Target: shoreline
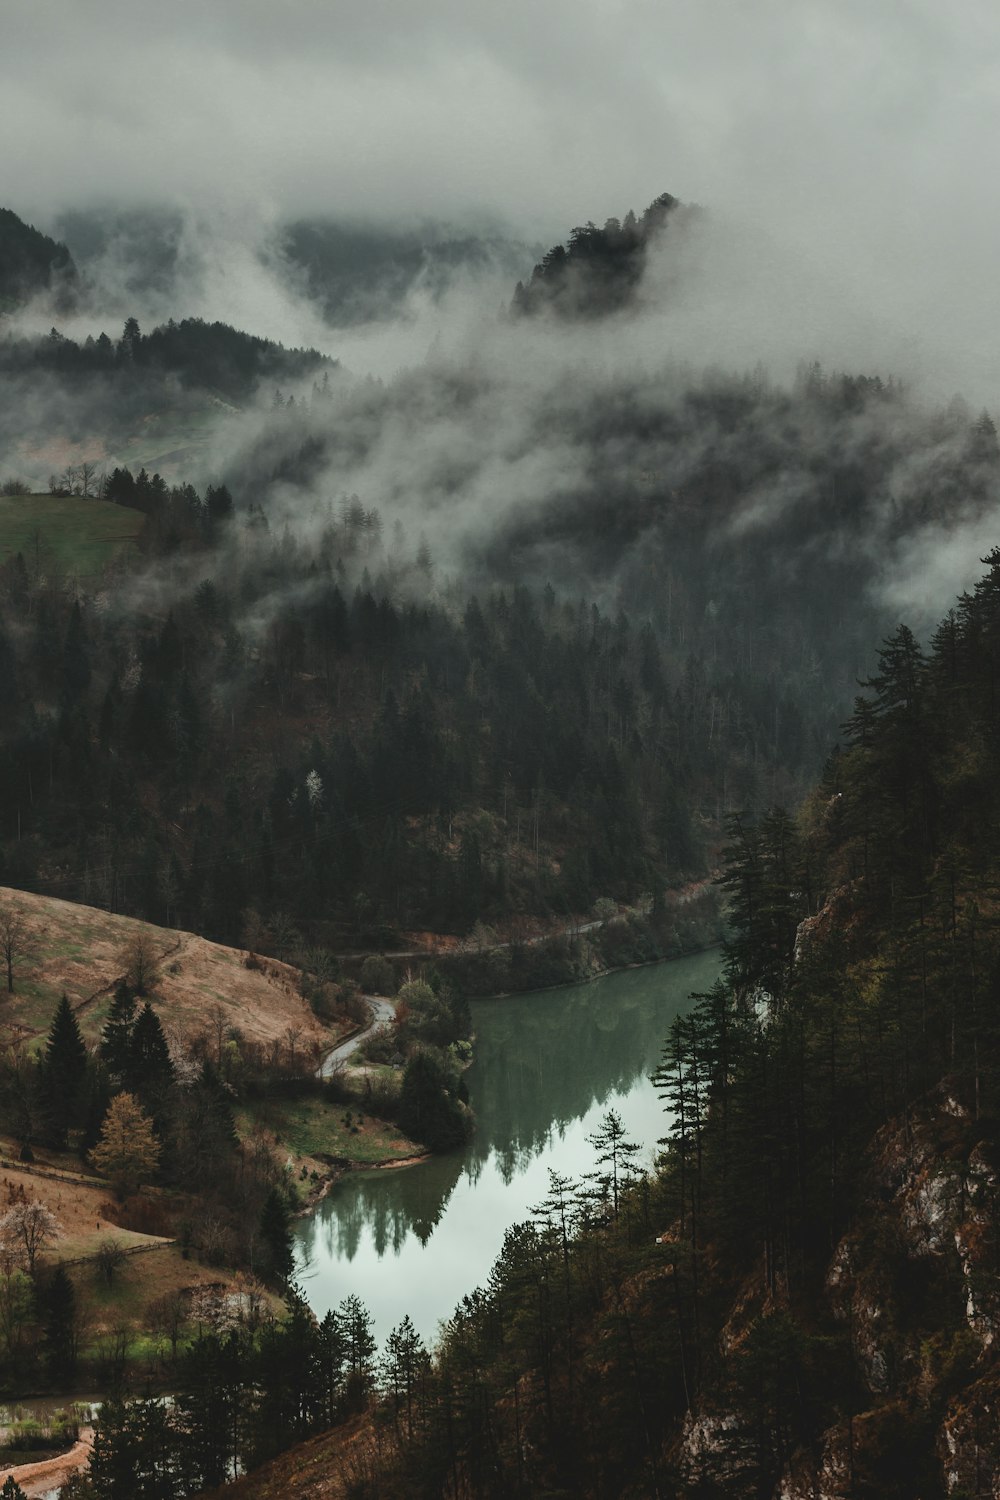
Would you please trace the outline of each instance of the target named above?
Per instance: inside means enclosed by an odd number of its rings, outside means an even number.
[[[637,961],[596,969],[585,977],[572,979],[545,986],[534,986],[529,989],[501,991],[491,994],[469,997],[470,1001],[490,1001],[521,997],[532,994],[542,994],[579,986],[614,974],[676,962],[721,948],[723,939],[689,948],[678,954]]]
[[[353,1173],[406,1169],[447,1153],[437,1153],[429,1149],[418,1154],[372,1163],[349,1161],[333,1166],[310,1192],[305,1202],[294,1214],[295,1219],[308,1217],[327,1197],[331,1189],[345,1177]],[[469,997],[474,1000],[491,1002],[533,994],[546,994],[583,985],[614,974],[672,963],[713,951],[721,946],[721,940],[687,949],[682,953],[598,969],[584,978],[568,980],[562,983],[517,991],[504,991],[489,995]],[[373,1030],[374,1026],[363,1030]]]
[[[433,1158],[436,1154],[428,1149],[417,1154],[390,1158],[380,1162],[345,1162],[330,1169],[311,1190],[306,1200],[295,1212],[293,1217],[297,1219],[305,1218],[312,1214],[329,1194],[330,1190],[348,1175],[365,1172],[380,1172],[394,1170],[401,1170],[421,1164]]]

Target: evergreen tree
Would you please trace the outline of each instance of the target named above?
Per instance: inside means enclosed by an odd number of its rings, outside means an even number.
[[[132,1030],[135,1023],[136,1009],[135,995],[127,984],[123,981],[117,985],[99,1045],[99,1056],[106,1067],[111,1081],[120,1087],[125,1087],[131,1079],[132,1045]]]
[[[48,1133],[53,1144],[62,1147],[66,1146],[69,1129],[76,1121],[87,1068],[87,1052],[76,1017],[64,992],[57,1007],[50,1027],[41,1074]]]
[[[291,1275],[294,1267],[293,1237],[287,1203],[278,1188],[272,1186],[265,1200],[261,1214],[259,1230],[263,1253],[263,1269],[265,1273],[279,1281],[287,1281]]]
[[[147,1109],[158,1122],[164,1117],[175,1084],[175,1072],[162,1026],[151,1004],[147,1001],[140,1011],[131,1030],[128,1048],[128,1083]]]
[[[349,1409],[357,1409],[365,1403],[373,1375],[373,1363],[377,1345],[372,1333],[373,1317],[356,1295],[351,1294],[340,1304],[338,1315],[344,1343],[344,1359],[347,1382],[345,1400]]]
[[[52,1379],[59,1383],[71,1380],[76,1366],[77,1354],[76,1299],[74,1286],[65,1268],[59,1264],[49,1279],[41,1298],[44,1310],[44,1356],[47,1370]]]
[[[469,1116],[458,1096],[460,1082],[456,1070],[437,1049],[417,1047],[406,1064],[401,1087],[398,1118],[401,1127],[411,1138],[424,1143],[436,1150],[444,1150],[462,1143],[469,1131]]]

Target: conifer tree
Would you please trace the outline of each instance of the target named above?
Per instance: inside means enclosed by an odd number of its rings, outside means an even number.
[[[128,1082],[155,1118],[162,1113],[174,1083],[175,1072],[162,1026],[151,1004],[147,1001],[137,1016],[129,1039]]]
[[[53,1144],[62,1147],[66,1145],[69,1128],[76,1122],[78,1105],[86,1075],[87,1052],[76,1017],[64,992],[57,1007],[50,1027],[41,1077],[49,1136]]]
[[[106,1067],[111,1080],[119,1086],[125,1086],[130,1079],[132,1029],[135,1023],[136,1003],[134,995],[127,983],[119,982],[100,1039],[99,1054]]]
[[[260,1221],[260,1233],[264,1254],[266,1273],[281,1281],[286,1281],[290,1276],[294,1267],[293,1240],[288,1209],[285,1199],[276,1187],[272,1187],[264,1203]]]
[[[112,1181],[122,1197],[155,1173],[160,1157],[160,1146],[154,1135],[152,1122],[144,1112],[137,1098],[126,1091],[112,1100],[100,1132],[100,1138],[92,1153],[93,1164]]]
[[[71,1379],[75,1369],[77,1354],[76,1295],[72,1281],[64,1267],[60,1264],[55,1270],[43,1294],[44,1318],[44,1356],[49,1375],[58,1381]]]

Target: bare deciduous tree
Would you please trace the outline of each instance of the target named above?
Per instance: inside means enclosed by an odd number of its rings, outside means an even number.
[[[27,925],[22,913],[15,907],[7,903],[0,905],[0,949],[6,969],[8,993],[14,994],[14,969],[18,961],[27,955]]]
[[[116,1273],[126,1261],[127,1253],[123,1244],[118,1240],[108,1237],[100,1242],[94,1256],[96,1270],[110,1288],[112,1284]]]
[[[187,1320],[187,1297],[182,1290],[174,1290],[163,1294],[149,1303],[146,1310],[146,1324],[150,1331],[159,1336],[165,1337],[170,1342],[172,1359],[176,1360],[178,1346],[183,1328]]]
[[[127,982],[138,995],[146,995],[153,981],[159,958],[151,936],[145,929],[139,929],[126,946],[122,955]]]
[[[96,463],[85,461],[78,466],[77,474],[79,478],[80,492],[83,498],[88,498],[92,495],[97,468]]]
[[[34,1274],[36,1259],[45,1246],[61,1234],[62,1228],[56,1216],[40,1201],[35,1200],[16,1204],[0,1218],[0,1243],[14,1247],[22,1254],[30,1274]]]

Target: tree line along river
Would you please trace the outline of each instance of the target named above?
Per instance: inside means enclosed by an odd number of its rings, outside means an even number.
[[[547,1196],[549,1167],[575,1179],[594,1168],[594,1152],[587,1140],[610,1108],[620,1113],[630,1139],[642,1143],[647,1163],[670,1124],[650,1079],[673,1019],[688,1008],[691,995],[711,988],[722,967],[718,949],[682,959],[612,974],[578,986],[472,1003],[477,1058],[466,1079],[478,1126],[466,1148],[407,1168],[351,1173],[297,1227],[297,1279],[318,1316],[353,1293],[374,1313],[376,1336],[381,1342],[407,1312],[424,1338],[433,1339],[440,1321],[451,1316],[460,1298],[485,1281],[509,1225],[524,1219]]]

